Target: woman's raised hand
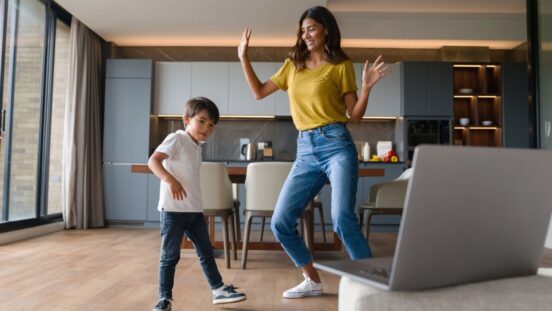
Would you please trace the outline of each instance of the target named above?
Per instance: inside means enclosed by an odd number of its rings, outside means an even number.
[[[389,66],[384,63],[381,55],[379,55],[370,67],[369,61],[366,61],[363,71],[362,76],[362,86],[370,88],[374,86],[380,79],[389,73]]]
[[[238,56],[240,60],[247,58],[248,50],[249,39],[252,31],[252,29],[248,27],[246,27],[243,32],[242,35],[240,43],[238,47]]]

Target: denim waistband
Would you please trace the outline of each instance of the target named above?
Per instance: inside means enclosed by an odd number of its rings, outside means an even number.
[[[308,133],[322,133],[327,130],[334,128],[345,127],[345,123],[338,122],[336,123],[332,123],[321,126],[316,128],[305,130],[301,130],[300,129],[299,134]]]

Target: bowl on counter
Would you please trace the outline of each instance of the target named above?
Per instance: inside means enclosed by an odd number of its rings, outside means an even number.
[[[474,91],[470,88],[460,88],[459,90],[458,88],[458,93],[463,94],[470,94]]]
[[[480,123],[484,126],[490,126],[494,123],[493,122],[489,120],[485,120]]]
[[[469,125],[470,121],[470,119],[468,118],[461,118],[460,117],[459,122],[462,126],[466,126]]]

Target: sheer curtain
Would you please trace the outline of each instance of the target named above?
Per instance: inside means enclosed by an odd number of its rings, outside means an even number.
[[[84,229],[104,226],[103,191],[101,157],[101,145],[100,94],[102,59],[100,38],[73,16],[70,35],[70,49],[69,82],[65,121],[64,154],[62,190],[62,206],[65,224],[66,228]]]

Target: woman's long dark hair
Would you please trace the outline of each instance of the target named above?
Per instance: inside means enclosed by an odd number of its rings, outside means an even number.
[[[323,25],[326,32],[327,32],[325,50],[328,63],[337,64],[349,59],[350,59],[342,49],[341,46],[341,35],[335,18],[331,12],[327,8],[320,6],[316,6],[307,10],[301,15],[298,26],[296,43],[288,55],[299,72],[307,68],[305,63],[310,53],[307,48],[302,38],[302,32],[301,28],[303,22],[306,18],[310,18]]]

